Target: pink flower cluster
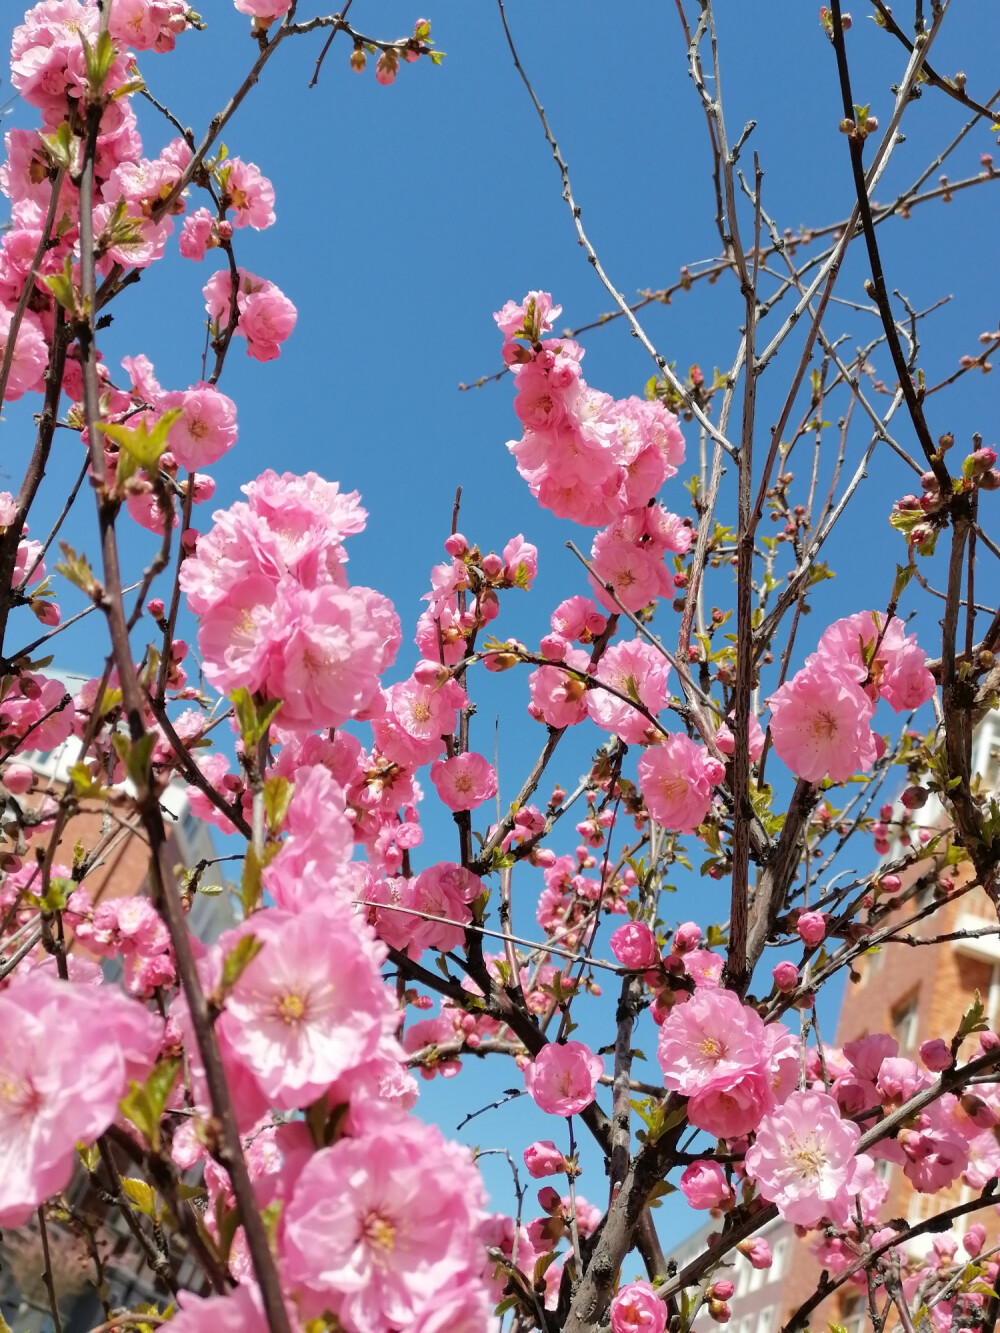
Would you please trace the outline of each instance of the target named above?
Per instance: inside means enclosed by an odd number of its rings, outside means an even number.
[[[365,518],[357,493],[344,494],[312,473],[304,477],[268,472],[243,488],[249,499],[214,515],[214,528],[197,540],[196,552],[182,564],[181,583],[192,609],[202,617],[198,638],[208,680],[226,694],[239,686],[282,701],[280,725],[291,730],[335,727],[382,705],[378,678],[394,659],[400,636],[398,620],[388,600],[371,589],[347,585],[343,539],[363,529]]]
[[[839,782],[871,768],[884,745],[873,731],[870,723],[878,700],[883,697],[896,712],[912,709],[926,703],[934,692],[934,681],[913,635],[906,636],[901,623],[894,618],[887,626],[877,613],[862,612],[834,623],[822,635],[816,653],[808,658],[803,668],[770,696],[771,732],[777,754],[797,775],[815,784],[826,778]]]
[[[654,501],[663,482],[675,474],[684,457],[684,442],[675,416],[660,403],[633,397],[618,401],[586,385],[581,373],[582,348],[572,340],[546,337],[562,310],[543,292],[532,292],[519,304],[509,301],[494,317],[504,338],[503,356],[514,372],[516,387],[514,408],[524,430],[521,439],[508,444],[519,471],[542,506],[583,525],[602,528],[593,541],[592,554],[597,595],[611,609],[614,605],[603,585],[610,585],[624,606],[633,611],[672,591],[672,577],[663,561],[666,554],[687,552],[692,540],[691,527]]]

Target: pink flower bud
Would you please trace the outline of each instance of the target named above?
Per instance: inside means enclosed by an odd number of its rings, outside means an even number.
[[[485,590],[479,599],[478,606],[480,618],[487,623],[498,617],[500,609],[499,601],[495,592],[491,590]]]
[[[786,960],[777,964],[773,970],[772,976],[778,990],[786,993],[792,991],[797,987],[799,979],[798,970],[792,962]]]
[[[26,764],[15,761],[7,764],[0,771],[0,781],[9,793],[16,795],[23,794],[31,788],[34,777],[34,771]]]
[[[524,1159],[526,1167],[530,1175],[535,1178],[541,1178],[561,1172],[565,1166],[565,1159],[563,1153],[550,1141],[538,1141],[528,1146],[524,1151]]]
[[[710,1290],[710,1294],[712,1298],[722,1301],[728,1301],[733,1295],[735,1291],[735,1286],[733,1282],[728,1280],[721,1280],[713,1284]]]
[[[800,937],[806,945],[813,947],[821,943],[826,933],[826,918],[822,913],[810,911],[800,913],[795,926]]]
[[[504,564],[500,556],[492,552],[483,558],[481,567],[485,577],[490,580],[496,580],[504,573]]]
[[[708,1304],[709,1315],[713,1321],[720,1323],[728,1323],[731,1318],[731,1310],[728,1304],[724,1301],[712,1299]]]
[[[553,1187],[549,1186],[541,1189],[538,1193],[538,1202],[543,1211],[550,1215],[560,1211],[561,1207],[561,1199],[557,1191]]]
[[[1000,1044],[1000,1038],[996,1033],[991,1030],[985,1030],[979,1034],[979,1041],[980,1047],[983,1053],[988,1053],[997,1049]]]
[[[981,1223],[975,1223],[968,1228],[962,1241],[963,1247],[972,1259],[977,1258],[981,1251],[986,1237],[986,1227]]]
[[[940,1072],[950,1067],[952,1063],[951,1053],[948,1045],[941,1037],[925,1040],[920,1046],[919,1053],[922,1061],[927,1069],[933,1072]]]
[[[553,633],[544,636],[540,642],[540,650],[543,656],[552,661],[561,661],[565,656],[568,646],[567,640],[561,635]]]
[[[900,890],[901,884],[900,876],[893,874],[882,876],[877,883],[880,890],[891,896],[897,894]]]
[[[164,617],[165,611],[165,605],[162,599],[154,598],[149,601],[146,608],[148,613],[153,619],[158,621]]]
[[[637,970],[649,968],[658,960],[659,951],[655,937],[649,926],[640,922],[630,922],[621,926],[613,932],[610,941],[610,947],[615,956],[624,967]]]
[[[686,922],[678,926],[673,937],[672,948],[675,953],[686,953],[698,947],[701,941],[701,928],[695,922]]]
[[[680,1188],[691,1207],[698,1209],[710,1209],[733,1203],[733,1192],[720,1165],[713,1161],[705,1160],[690,1164],[681,1175]]]
[[[455,558],[461,559],[469,552],[470,548],[467,540],[462,533],[457,532],[448,536],[444,543],[444,548],[447,553]]]
[[[751,1237],[739,1243],[737,1248],[748,1260],[753,1268],[760,1270],[769,1268],[772,1263],[772,1255],[768,1242],[761,1237]]]

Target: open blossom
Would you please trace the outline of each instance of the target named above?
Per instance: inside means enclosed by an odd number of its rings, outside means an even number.
[[[454,812],[474,809],[496,794],[498,787],[495,769],[484,756],[472,751],[443,760],[438,760],[431,766],[430,775],[440,799]]]
[[[543,1048],[532,1063],[527,1066],[524,1073],[527,1090],[541,1110],[564,1117],[577,1114],[593,1101],[598,1078],[604,1073],[603,1061],[583,1042],[573,1041],[562,1044],[552,1043]]]
[[[808,782],[817,783],[825,778],[843,782],[859,771],[868,771],[876,760],[876,748],[870,722],[874,706],[856,681],[829,658],[816,654],[807,659],[805,666],[770,696],[771,730],[776,754],[793,772]]]
[[[179,1310],[171,1318],[176,1333],[268,1333],[269,1322],[264,1312],[261,1298],[256,1288],[242,1285],[226,1296],[201,1297],[185,1290],[178,1293]]]
[[[724,772],[722,764],[710,756],[705,749],[681,734],[667,736],[663,743],[646,751],[638,762],[638,780],[641,793],[651,816],[667,829],[683,833],[692,833],[704,819],[711,805],[712,785],[722,779]]]
[[[759,1015],[729,990],[703,986],[686,1003],[675,1006],[659,1031],[658,1056],[667,1089],[691,1096],[715,1088],[726,1089],[743,1075],[760,1071],[765,1061],[764,1025]]]
[[[164,394],[157,405],[163,409],[178,408],[181,414],[170,427],[168,446],[176,461],[191,472],[214,463],[233,447],[237,440],[236,405],[229,397],[208,384],[201,383],[188,390]]]
[[[755,1143],[746,1155],[746,1171],[757,1183],[763,1198],[775,1203],[784,1220],[804,1226],[815,1226],[825,1216],[841,1227],[847,1224],[851,1201],[860,1188],[862,1167],[871,1163],[869,1158],[855,1156],[861,1131],[853,1122],[843,1120],[834,1099],[823,1092],[793,1092],[778,1109],[766,1116],[758,1128]]]
[[[127,1090],[129,1076],[144,1078],[152,1064],[162,1031],[162,1022],[116,990],[57,980],[38,969],[0,995],[0,1227],[21,1226],[41,1202],[69,1185],[78,1143],[92,1143],[115,1120],[119,1100]]]
[[[587,711],[594,722],[615,733],[628,744],[644,744],[658,734],[648,719],[627,701],[634,700],[655,717],[665,705],[669,696],[668,680],[669,664],[653,646],[637,639],[611,646],[605,653],[598,666],[596,679],[614,688],[618,694],[599,688],[590,689],[586,696]]]
[[[249,355],[262,361],[275,359],[280,353],[280,345],[291,334],[297,319],[297,309],[276,285],[245,270],[238,269],[236,333],[247,340]],[[222,329],[227,328],[231,310],[232,284],[230,273],[228,269],[215,273],[203,289],[210,319]]]
[[[390,1032],[395,1016],[379,975],[372,943],[366,945],[350,921],[313,910],[292,917],[272,910],[251,931],[263,946],[241,975],[228,999],[219,1025],[234,1052],[241,1058],[270,1102],[281,1109],[294,1109],[314,1102],[337,1078],[375,1056],[382,1037]]]
[[[618,1291],[610,1305],[610,1318],[612,1333],[662,1333],[666,1327],[667,1306],[659,1297],[650,1283],[642,1280],[627,1284]]]
[[[851,668],[854,677],[862,686],[867,679],[866,691],[874,701],[883,696],[896,712],[914,709],[927,702],[934,693],[935,683],[914,635],[906,635],[903,623],[895,617],[886,625],[884,616],[874,612],[861,612],[832,624],[821,636],[816,652]]]
[[[380,1114],[366,1123],[360,1137],[345,1138],[313,1155],[304,1167],[285,1211],[283,1276],[293,1291],[299,1291],[310,1314],[330,1310],[348,1333],[414,1328],[440,1304],[442,1292],[473,1295],[481,1290],[482,1251],[477,1241],[482,1214],[482,1187],[469,1150],[444,1140],[437,1129],[411,1118]]]

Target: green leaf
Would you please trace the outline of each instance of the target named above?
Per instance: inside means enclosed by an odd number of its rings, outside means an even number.
[[[237,983],[245,970],[263,947],[263,942],[251,933],[242,937],[224,959],[221,986],[221,998],[224,999]]]
[[[262,885],[261,880],[262,866],[255,850],[252,845],[248,845],[242,872],[240,890],[240,900],[243,908],[244,918],[249,917],[256,910],[262,894]]]
[[[108,791],[94,777],[88,765],[84,761],[79,761],[70,767],[69,774],[77,796],[98,799],[102,799],[108,795]]]
[[[137,1178],[123,1177],[121,1181],[122,1189],[130,1201],[145,1215],[156,1221],[156,1197],[154,1189],[145,1181]]]
[[[268,830],[273,835],[278,835],[283,825],[294,790],[293,784],[286,777],[274,776],[267,779],[264,785],[263,796]]]
[[[952,1043],[952,1048],[955,1052],[966,1038],[974,1033],[983,1031],[988,1028],[987,1013],[978,989],[977,989],[972,1003],[963,1016]]]
[[[893,586],[892,595],[892,602],[896,603],[912,578],[916,568],[911,564],[906,566],[896,565],[896,574]]]
[[[125,765],[127,776],[138,789],[142,790],[148,785],[152,752],[155,744],[155,734],[148,732],[134,742],[120,734],[113,735],[112,742],[116,753]]]
[[[183,410],[179,407],[164,411],[149,431],[144,417],[140,417],[137,426],[133,428],[120,423],[97,423],[96,428],[125,451],[135,464],[148,471],[154,470],[160,457],[166,449],[170,429]]]
[[[44,277],[43,282],[52,293],[58,304],[72,316],[77,317],[80,312],[80,307],[77,289],[73,280],[73,263],[72,256],[68,254],[64,260],[63,270],[61,274],[52,274]]]
[[[97,101],[103,92],[104,84],[115,58],[117,49],[108,31],[101,31],[94,45],[90,45],[81,31],[80,38],[84,53],[87,76],[92,98]]]
[[[249,750],[254,749],[267,732],[268,727],[282,705],[282,700],[270,700],[258,706],[253,697],[244,687],[238,687],[230,696],[236,715],[244,745]]]
[[[161,1143],[160,1124],[165,1108],[181,1070],[181,1061],[165,1060],[155,1065],[143,1085],[130,1079],[130,1092],[120,1101],[120,1108],[125,1117],[141,1132],[155,1152],[159,1151]]]

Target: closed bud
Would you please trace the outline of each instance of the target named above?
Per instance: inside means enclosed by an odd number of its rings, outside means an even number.
[[[364,71],[366,67],[367,59],[366,54],[362,47],[356,46],[352,52],[350,58],[350,64],[353,71],[360,73]]]

